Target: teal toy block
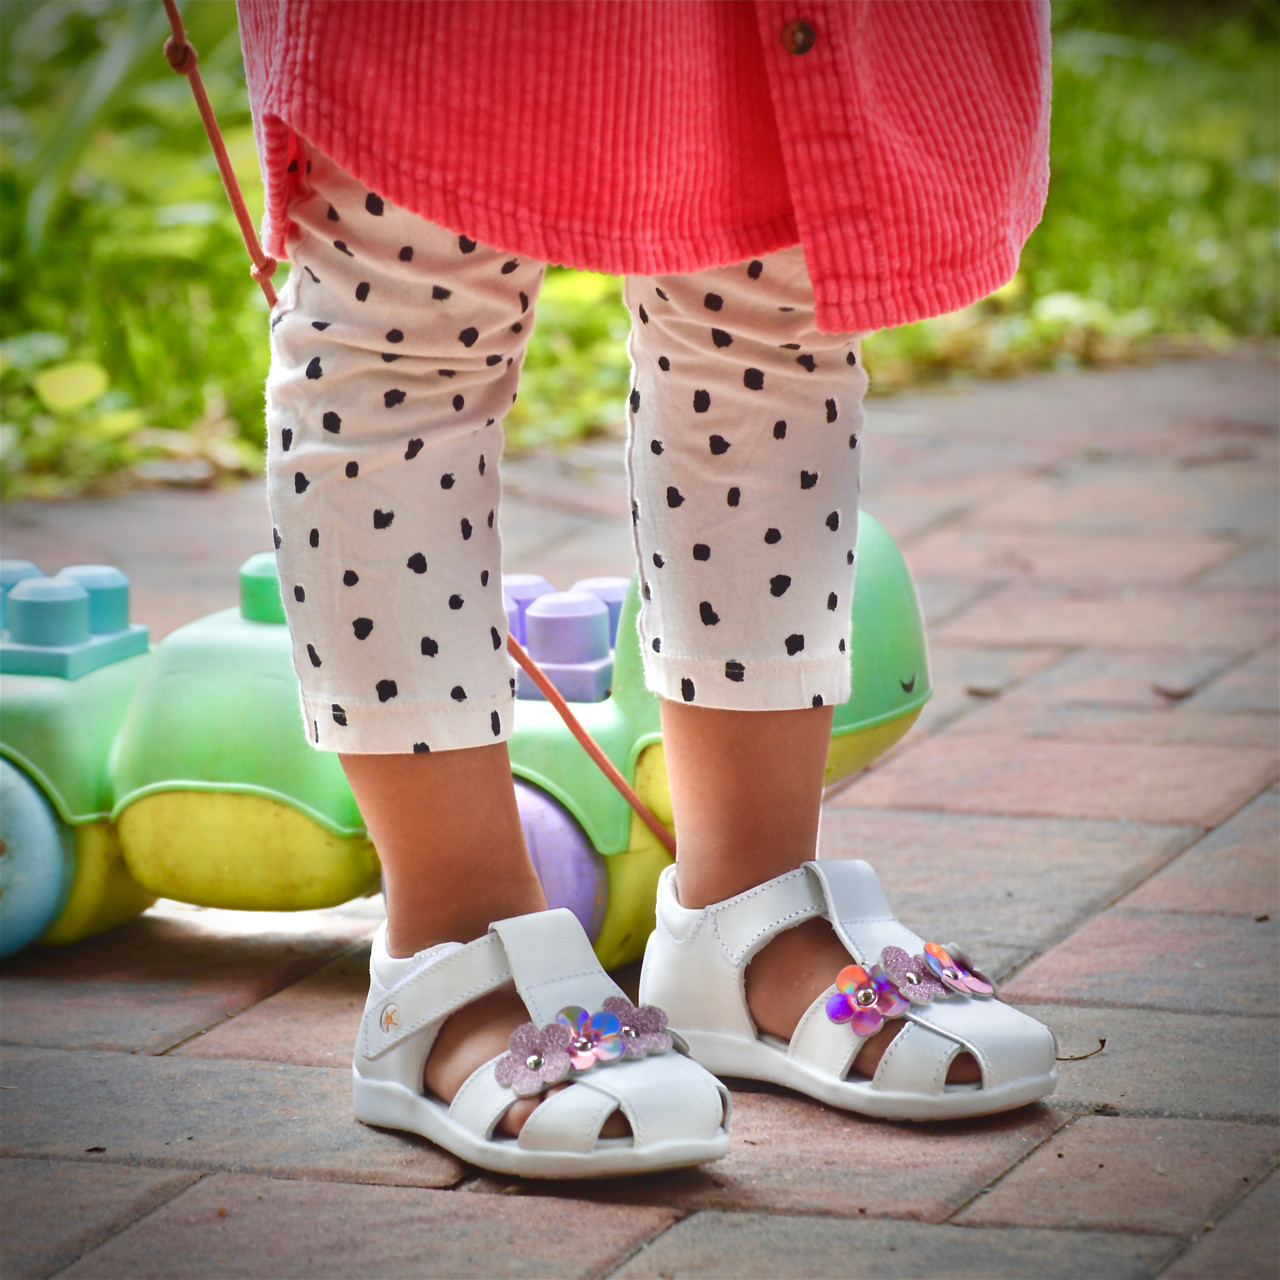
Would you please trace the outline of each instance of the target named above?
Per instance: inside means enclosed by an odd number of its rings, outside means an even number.
[[[12,560],[0,560],[0,629],[7,628],[7,600],[10,589],[19,582],[28,578],[38,578],[44,576],[39,567],[30,561]]]
[[[5,629],[0,634],[0,674],[47,676],[73,681],[103,667],[149,651],[149,628],[129,622],[129,581],[117,568],[103,565],[78,565],[66,567],[53,577],[43,577],[31,562],[7,561],[0,570],[0,585],[3,589]]]

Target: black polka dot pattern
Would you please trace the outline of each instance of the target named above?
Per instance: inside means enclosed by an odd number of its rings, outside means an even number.
[[[847,642],[852,565],[844,562],[848,545],[830,537],[857,509],[859,459],[855,439],[865,381],[847,336],[825,336],[815,326],[812,299],[799,250],[765,258],[688,277],[632,278],[627,287],[632,314],[633,406],[638,398],[644,417],[634,417],[632,465],[635,541],[654,583],[640,614],[648,681],[665,697],[708,705],[750,708],[827,706],[848,696]],[[846,428],[834,437],[824,429],[833,421]],[[691,352],[673,365],[672,350]],[[638,318],[642,297],[648,322]]]
[[[417,220],[313,154],[312,192],[292,208],[309,237],[293,269],[303,281],[294,310],[278,313],[268,405],[269,472],[277,549],[310,737],[325,749],[422,753],[481,745],[510,733],[513,685],[497,566],[497,458],[501,420],[513,400],[542,266]],[[851,590],[863,376],[851,340],[818,333],[800,251],[787,252],[693,275],[629,280],[635,370],[626,403],[634,424],[632,518],[645,574],[641,630],[648,677],[662,695],[690,704],[751,707],[828,705],[841,699]]]

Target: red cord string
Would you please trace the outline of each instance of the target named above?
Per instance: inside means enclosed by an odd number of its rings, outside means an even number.
[[[570,731],[609,780],[672,856],[676,854],[675,840],[667,829],[647,807],[573,714],[564,698],[514,637],[508,634],[507,649],[559,714]]]
[[[230,202],[253,266],[250,274],[262,289],[270,307],[275,307],[277,296],[271,282],[278,262],[263,252],[233,169],[219,128],[197,67],[197,51],[187,40],[175,0],[163,0],[173,33],[164,45],[164,53],[172,69],[188,78]]]
[[[230,202],[253,266],[250,274],[262,289],[270,306],[274,307],[277,297],[270,280],[279,264],[263,252],[224,144],[220,130],[197,68],[198,53],[187,40],[175,0],[163,0],[173,33],[164,45],[164,53],[172,69],[188,78]],[[559,714],[571,733],[640,818],[674,858],[676,851],[674,838],[642,801],[572,713],[564,699],[533,660],[513,636],[508,636],[508,650]]]

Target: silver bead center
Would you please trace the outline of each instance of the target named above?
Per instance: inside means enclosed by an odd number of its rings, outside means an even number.
[[[875,1003],[877,998],[877,994],[873,988],[864,987],[857,990],[854,997],[854,1002],[860,1006],[867,1007]]]
[[[532,1071],[539,1071],[545,1063],[541,1056],[535,1053],[526,1058],[526,1068]]]

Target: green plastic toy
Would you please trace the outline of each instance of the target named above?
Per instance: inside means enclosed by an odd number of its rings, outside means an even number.
[[[72,834],[74,870],[63,903],[39,929],[29,907],[18,929],[0,897],[0,954],[17,949],[8,939],[70,942],[129,917],[158,895],[218,907],[271,910],[330,906],[378,890],[379,864],[335,755],[313,750],[306,740],[273,555],[253,556],[240,571],[240,607],[216,613],[175,631],[150,653],[120,658],[79,676],[3,674],[0,750]],[[520,699],[509,747],[529,842],[550,897],[568,893],[607,968],[638,960],[653,923],[654,883],[670,856],[572,738],[550,704]],[[864,514],[860,521],[851,654],[854,694],[835,710],[827,782],[847,776],[884,752],[908,730],[932,692],[923,628],[915,587],[896,547],[877,521]],[[636,626],[639,594],[633,581],[618,619],[611,694],[602,701],[574,704],[575,714],[661,822],[672,827],[656,697],[645,689]],[[33,576],[5,568],[17,594],[36,593]],[[65,833],[41,855],[48,866],[67,858]]]

